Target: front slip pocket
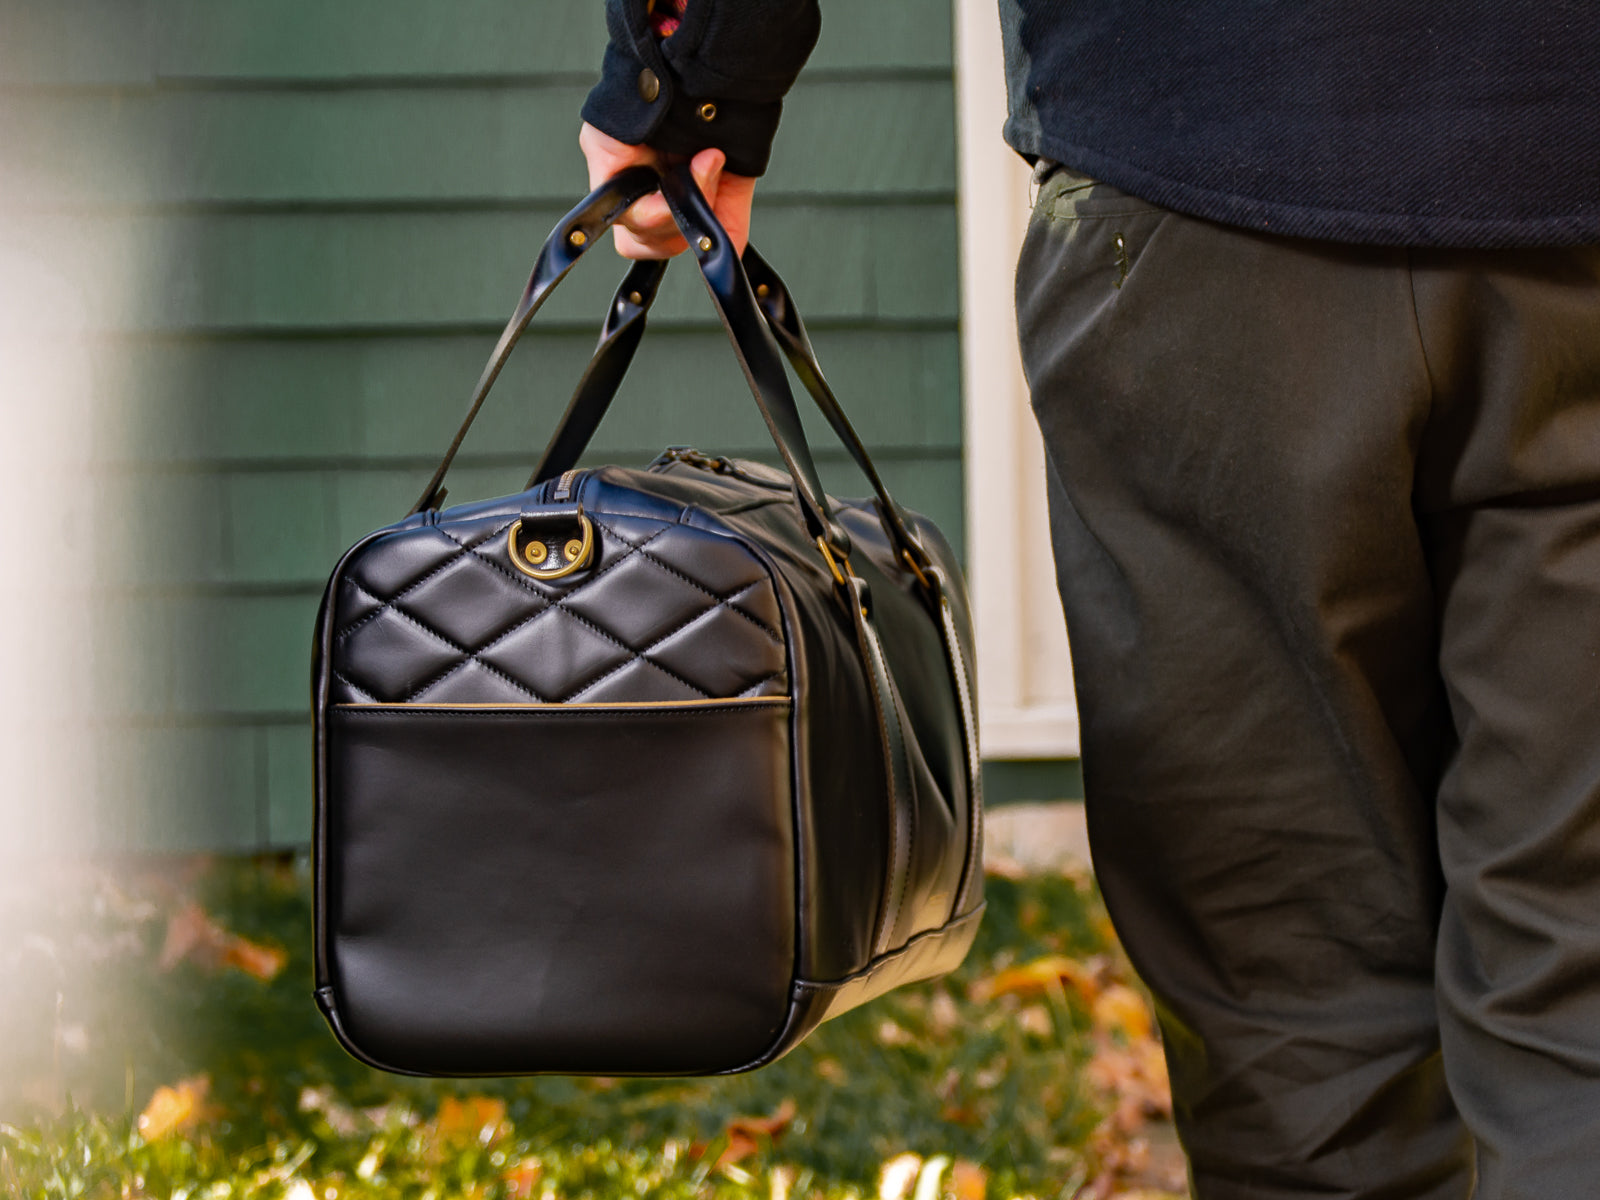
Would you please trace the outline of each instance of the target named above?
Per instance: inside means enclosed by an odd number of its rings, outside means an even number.
[[[795,882],[788,698],[631,705],[337,705],[328,710],[322,907],[318,914],[329,1012],[348,1047],[380,1066],[429,1074],[675,1074],[733,1070],[759,1057],[783,1027],[794,973]]]

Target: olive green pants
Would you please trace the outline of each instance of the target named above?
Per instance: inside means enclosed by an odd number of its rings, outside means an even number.
[[[1022,351],[1050,464],[1054,547],[1078,683],[1089,827],[1097,872],[1118,931],[1158,1001],[1180,1132],[1203,1200],[1297,1197],[1422,1197],[1551,1200],[1600,1196],[1600,248],[1479,251],[1354,247],[1277,238],[1188,219],[1059,169],[1044,181],[1018,269]]]

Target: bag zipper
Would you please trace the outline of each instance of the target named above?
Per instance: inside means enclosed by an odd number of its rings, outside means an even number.
[[[781,478],[769,477],[753,474],[736,461],[723,456],[709,455],[693,447],[676,446],[667,448],[646,469],[660,470],[677,462],[698,469],[739,479],[757,486],[777,490],[789,491],[792,486],[786,475]],[[774,476],[781,474],[774,470]]]
[[[571,498],[575,482],[582,473],[579,469],[569,469],[559,476],[553,489],[550,498],[552,502],[564,502]]]

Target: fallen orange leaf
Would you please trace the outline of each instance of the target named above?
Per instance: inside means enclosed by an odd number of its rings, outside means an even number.
[[[498,1098],[483,1096],[460,1098],[448,1095],[440,1104],[433,1125],[441,1142],[464,1144],[474,1142],[489,1145],[504,1135],[506,1106],[504,1101]]]
[[[270,982],[283,970],[288,960],[287,952],[279,948],[271,947],[234,935],[230,939],[224,954],[224,962],[245,972],[262,982]]]
[[[1160,1044],[1147,1040],[1126,1047],[1115,1045],[1101,1034],[1098,1049],[1084,1071],[1093,1086],[1110,1097],[1115,1106],[1109,1121],[1118,1131],[1130,1135],[1136,1132],[1152,1117],[1170,1117],[1172,1110],[1171,1089]]]
[[[1050,993],[1052,989],[1065,985],[1075,989],[1087,1002],[1092,1002],[1101,990],[1098,971],[1093,967],[1063,955],[1051,955],[1000,971],[988,979],[979,981],[972,986],[972,999],[981,1002],[1007,994],[1026,997]]]
[[[758,1151],[764,1139],[775,1143],[793,1122],[798,1110],[794,1101],[787,1097],[772,1114],[766,1117],[739,1116],[728,1120],[723,1132],[727,1144],[716,1160],[715,1166],[719,1168],[730,1166]],[[701,1142],[690,1147],[691,1156],[698,1158],[705,1153],[707,1146]]]
[[[190,901],[169,918],[163,946],[158,959],[158,967],[165,972],[185,960],[191,960],[203,968],[214,969],[223,966],[233,966],[266,983],[278,975],[287,963],[288,955],[282,949],[266,946],[230,932],[210,917],[198,903]]]
[[[506,1185],[506,1193],[510,1200],[530,1200],[535,1187],[542,1175],[542,1164],[538,1159],[529,1158],[510,1168],[501,1176]]]
[[[1131,1041],[1149,1039],[1153,1032],[1153,1021],[1143,998],[1133,989],[1121,984],[1113,984],[1092,1000],[1091,1014],[1094,1025],[1099,1029],[1110,1032],[1120,1032]]]
[[[209,1115],[205,1102],[210,1086],[209,1076],[199,1075],[181,1081],[175,1085],[158,1087],[137,1120],[137,1128],[146,1142],[155,1142],[173,1134],[190,1131]]]
[[[954,1200],[985,1200],[987,1193],[987,1173],[982,1167],[975,1163],[965,1160],[957,1160],[952,1166],[950,1174],[950,1191]]]

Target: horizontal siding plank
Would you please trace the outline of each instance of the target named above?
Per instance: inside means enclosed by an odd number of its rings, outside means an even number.
[[[308,704],[311,638],[319,597],[309,594],[288,596],[201,596],[172,598],[161,601],[172,612],[176,630],[182,630],[178,658],[172,712],[180,717],[303,712]]]
[[[107,729],[96,731],[95,741],[100,778],[93,835],[97,849],[113,852],[153,852],[167,854],[203,851],[246,852],[258,849],[262,839],[261,796],[266,763],[263,732],[247,727],[189,727]]]
[[[571,204],[585,191],[586,176],[576,139],[584,89],[570,86],[485,86],[424,89],[223,92],[207,90],[152,91],[131,96],[14,96],[0,112],[0,204],[16,205],[435,204],[450,201]],[[842,82],[799,86],[789,100],[762,195],[789,197],[875,194],[949,196],[955,179],[953,89],[947,80],[897,82]],[[851,130],[848,144],[839,144],[842,128]]]
[[[264,731],[267,757],[267,841],[271,848],[302,846],[311,840],[313,824],[312,732],[309,721],[303,724],[272,726]]]
[[[5,5],[6,38],[0,42],[0,84],[108,85],[184,79],[291,80],[522,75],[597,72],[605,42],[603,7],[597,0],[458,0],[445,5],[432,0],[279,0],[267,5],[224,0],[54,0],[50,3]],[[823,0],[823,35],[809,65],[814,69],[938,69],[951,63],[950,10],[944,0]]]
[[[62,87],[147,85],[154,80],[158,53],[157,25],[152,14],[157,0],[9,0],[0,5],[0,87],[48,86]]]
[[[196,343],[163,340],[126,346],[122,406],[139,414],[116,456],[129,462],[168,465],[234,460],[391,458],[424,459],[443,452],[494,339],[487,334],[430,337],[225,339]],[[651,330],[591,448],[590,456],[653,453],[665,445],[702,442],[723,452],[742,453],[767,447],[768,436],[722,333],[665,327]],[[959,343],[954,330],[844,330],[819,331],[814,337],[820,360],[865,441],[874,448],[952,447],[960,444]],[[551,432],[595,346],[593,331],[527,335],[519,345],[465,446],[467,455],[491,447],[533,458]],[[833,441],[802,393],[800,404],[819,450]]]
[[[512,307],[542,240],[560,214],[545,212],[302,214],[54,218],[37,222],[40,237],[62,248],[59,280],[93,298],[106,263],[139,254],[138,285],[121,309],[101,313],[98,320],[129,331],[209,332],[411,327],[503,322]],[[764,255],[784,273],[803,310],[812,321],[954,321],[959,308],[953,206],[893,205],[835,207],[771,205],[758,212],[755,230]],[[546,327],[594,328],[622,274],[621,262],[604,246],[595,263],[582,264],[537,319]],[[712,315],[695,271],[681,268],[668,274],[655,312],[660,320],[706,322]]]

